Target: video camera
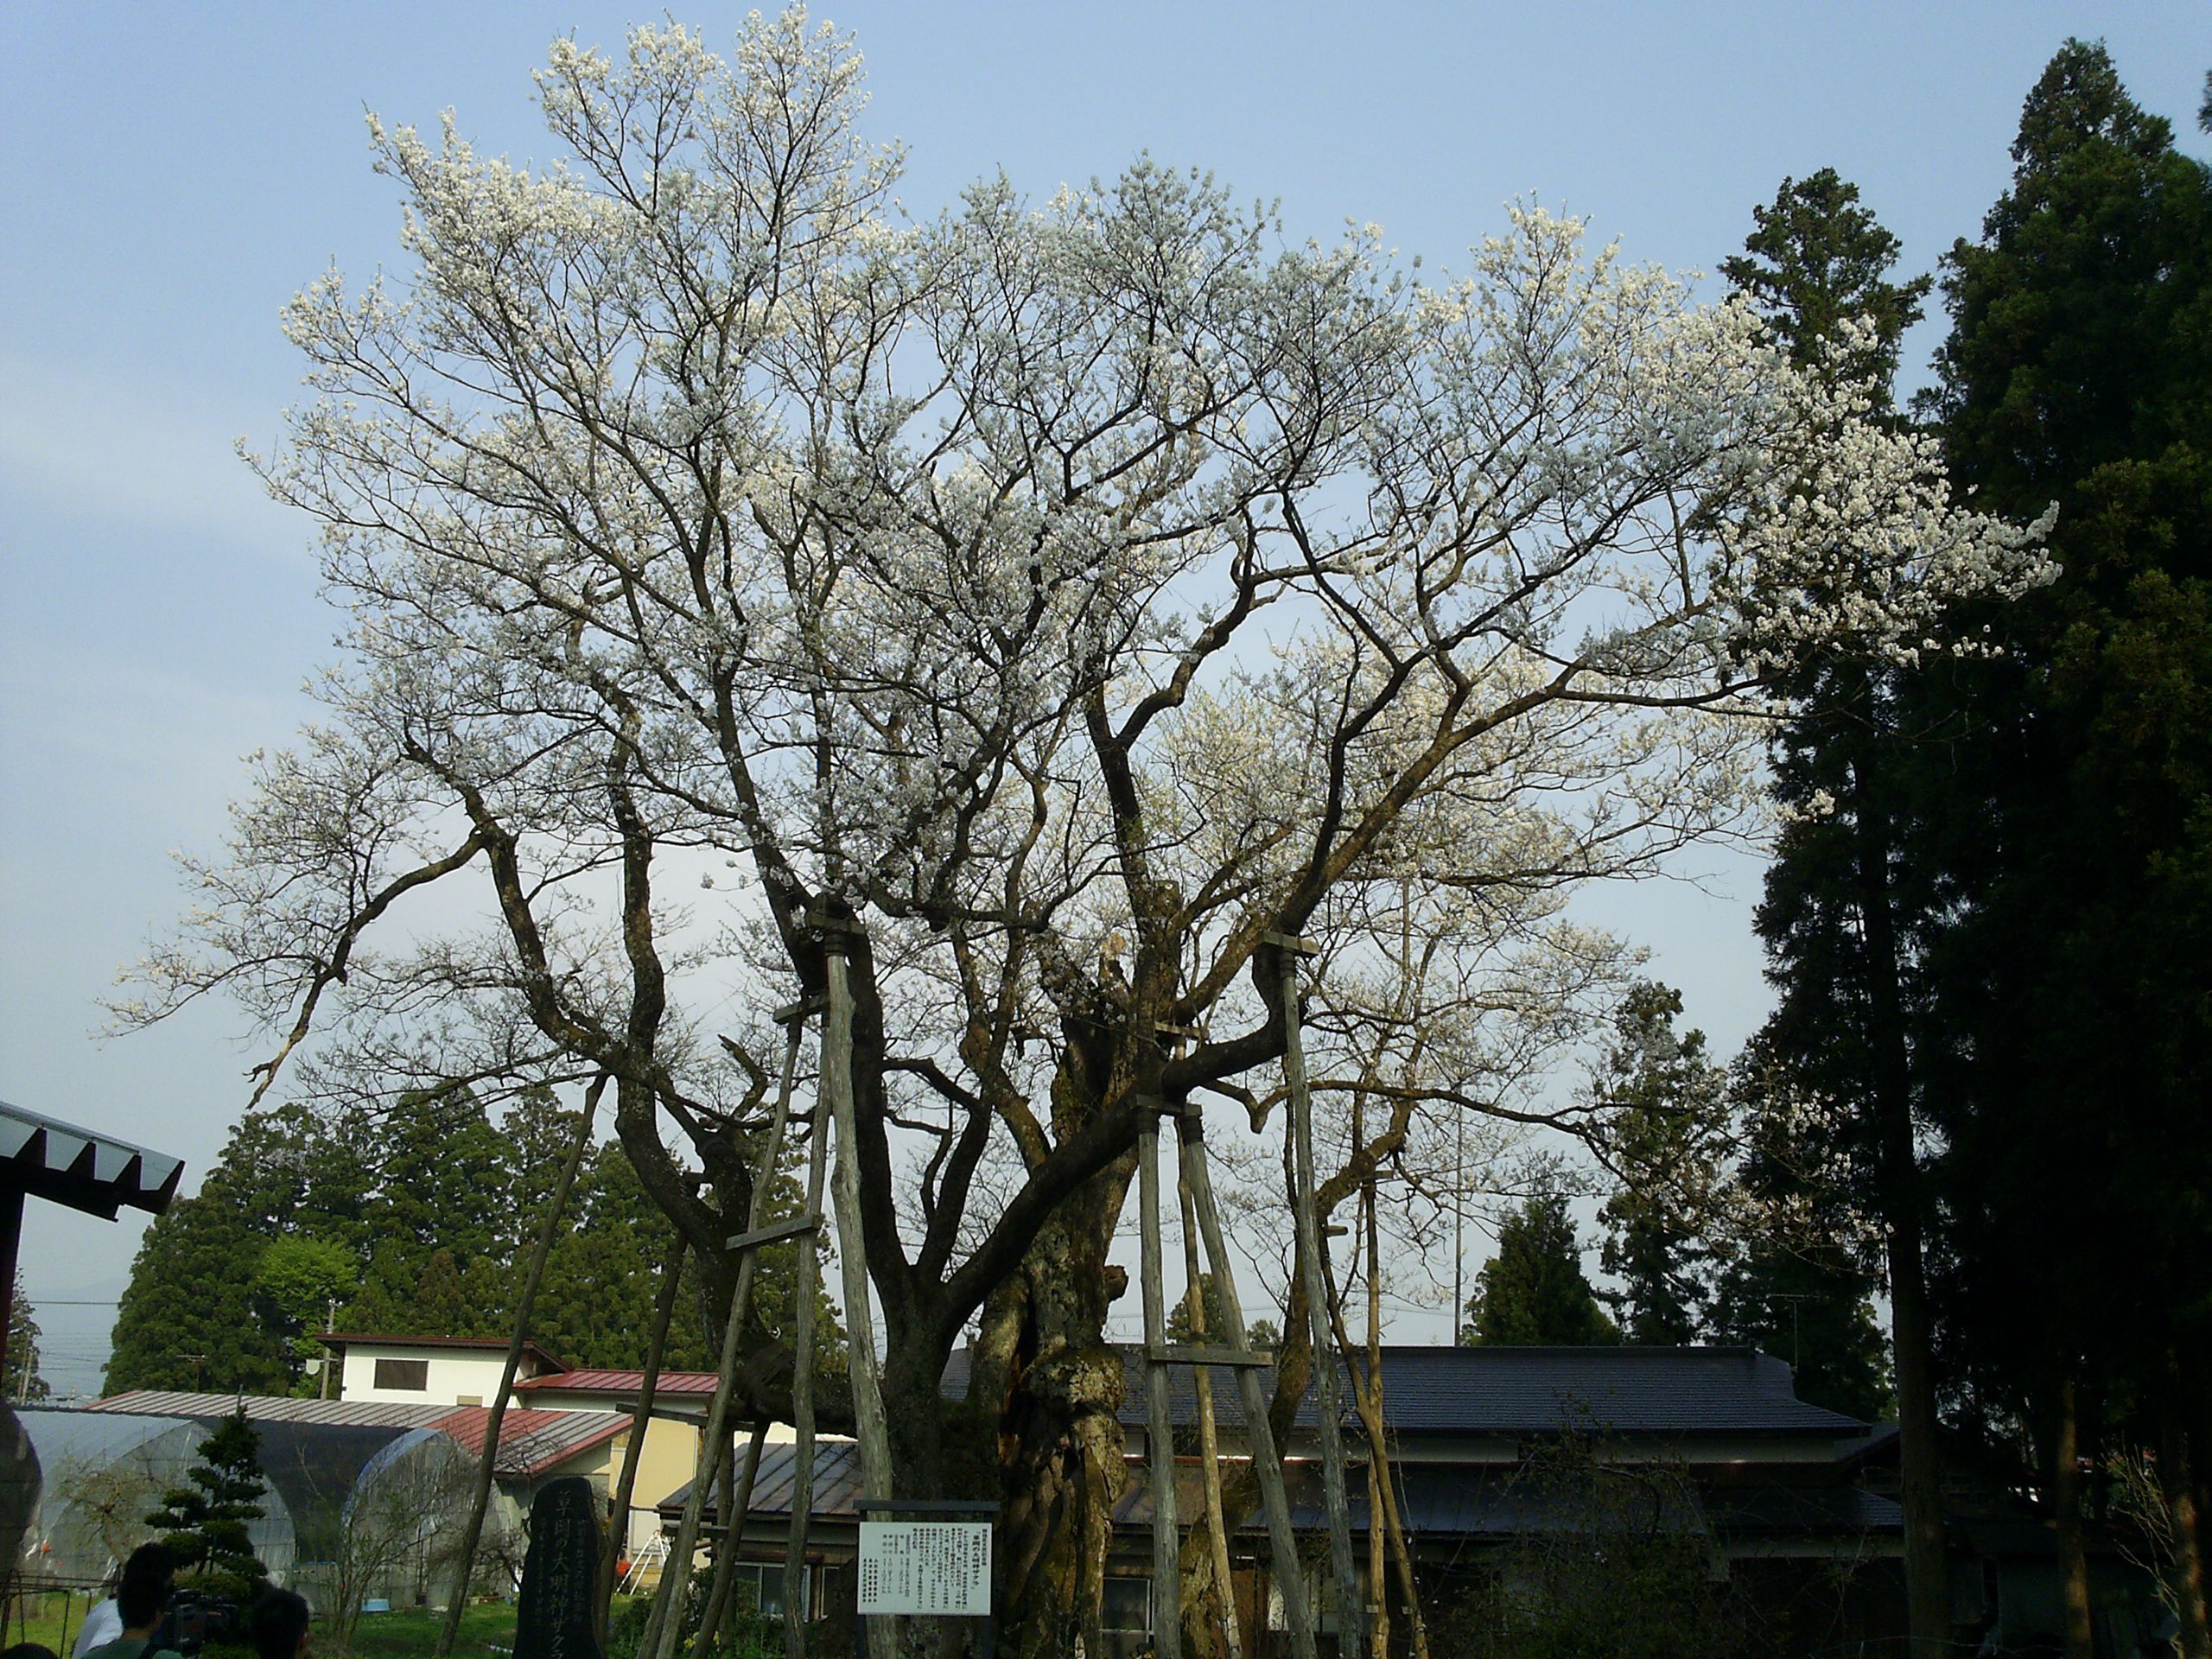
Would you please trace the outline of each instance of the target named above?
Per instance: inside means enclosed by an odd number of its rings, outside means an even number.
[[[189,1590],[174,1589],[147,1649],[149,1652],[168,1648],[188,1659],[199,1654],[207,1640],[229,1641],[238,1636],[245,1625],[238,1602]]]

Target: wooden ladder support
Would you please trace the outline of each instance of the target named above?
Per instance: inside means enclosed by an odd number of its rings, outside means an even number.
[[[1153,1598],[1156,1659],[1180,1659],[1179,1533],[1177,1513],[1173,1428],[1166,1364],[1167,1351],[1162,1260],[1157,1115],[1147,1113],[1139,1138],[1141,1269],[1146,1350],[1147,1457],[1153,1509]]]
[[[809,1211],[728,1238],[725,1247],[733,1253],[751,1250],[781,1240],[818,1230],[821,1220],[819,1214]]]
[[[1281,1461],[1268,1417],[1268,1408],[1257,1368],[1238,1364],[1236,1368],[1254,1472],[1259,1484],[1270,1541],[1276,1586],[1282,1600],[1294,1659],[1317,1659],[1316,1637],[1302,1578]],[[1202,1118],[1196,1111],[1179,1108],[1175,1112],[1182,1177],[1188,1189],[1209,1262],[1224,1324],[1239,1335],[1246,1329],[1242,1303],[1236,1293],[1233,1264],[1224,1239],[1207,1166]]]
[[[805,1557],[811,1506],[815,1421],[813,1399],[814,1360],[817,1336],[817,1252],[810,1249],[799,1251],[794,1301],[797,1328],[794,1339],[792,1503],[785,1571],[784,1619],[787,1659],[805,1659]],[[809,1130],[806,1212],[818,1217],[822,1212],[826,1180],[827,1115],[817,1112]]]
[[[1274,1363],[1272,1357],[1239,1349],[1218,1345],[1161,1344],[1155,1347],[1147,1343],[1147,1358],[1155,1363],[1205,1366],[1270,1368]]]
[[[757,1249],[740,1252],[736,1277],[719,1357],[716,1386],[703,1424],[695,1473],[657,1597],[649,1642],[640,1645],[641,1659],[672,1659],[681,1642],[681,1609],[696,1554],[707,1491],[715,1481],[730,1433],[729,1411],[743,1332],[760,1256]],[[788,1122],[803,1030],[800,1022],[787,1023],[786,1056],[770,1125],[756,1167],[747,1209],[747,1232],[752,1235],[765,1227],[767,1203]]]
[[[1209,1366],[1198,1363],[1192,1373],[1197,1407],[1201,1484],[1205,1511],[1208,1548],[1220,1607],[1227,1659],[1243,1659],[1224,1517],[1215,1405]],[[1178,1185],[1186,1271],[1186,1304],[1194,1337],[1203,1345],[1208,1334],[1198,1232],[1187,1181],[1179,1178]]]
[[[1304,939],[1272,932],[1262,938],[1281,952],[1285,1046],[1284,1066],[1289,1097],[1294,1170],[1292,1200],[1316,1382],[1316,1405],[1322,1457],[1324,1496],[1341,1649],[1349,1654],[1364,1650],[1365,1599],[1351,1543],[1347,1492],[1347,1465],[1342,1433],[1338,1356],[1332,1327],[1329,1280],[1322,1254],[1325,1243],[1319,1220],[1309,1083],[1303,1054],[1299,963],[1316,949]]]
[[[870,1289],[865,1255],[851,1058],[853,1009],[846,957],[854,928],[831,920],[823,925],[828,1001],[821,1071],[822,1087],[835,1128],[836,1157],[831,1183],[848,1338],[852,1393],[861,1470],[861,1499],[887,1499],[893,1496],[887,1428],[872,1325]],[[877,1659],[895,1659],[899,1637],[894,1619],[868,1620],[868,1648]]]

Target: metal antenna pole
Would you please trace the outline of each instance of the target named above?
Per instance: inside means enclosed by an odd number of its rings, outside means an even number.
[[[1323,1468],[1323,1483],[1341,1651],[1353,1654],[1363,1647],[1364,1600],[1351,1539],[1337,1354],[1331,1331],[1331,1304],[1318,1211],[1308,1079],[1303,1055],[1298,966],[1301,957],[1317,954],[1310,942],[1272,932],[1263,936],[1281,955],[1286,1078],[1288,1087],[1294,1156],[1294,1211],[1312,1343]]]

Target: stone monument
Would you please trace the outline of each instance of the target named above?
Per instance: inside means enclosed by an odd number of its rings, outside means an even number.
[[[519,1597],[514,1659],[605,1659],[594,1634],[593,1604],[602,1541],[598,1501],[588,1479],[564,1476],[539,1489],[531,1509],[529,1541]]]

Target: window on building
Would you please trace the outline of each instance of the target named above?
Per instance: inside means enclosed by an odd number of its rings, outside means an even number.
[[[1148,1577],[1109,1577],[1104,1580],[1102,1614],[1102,1628],[1108,1630],[1136,1631],[1143,1632],[1151,1630],[1150,1592],[1152,1582]]]
[[[427,1391],[429,1362],[425,1359],[378,1358],[374,1363],[373,1385],[376,1389],[399,1391]]]
[[[733,1564],[733,1587],[741,1606],[749,1601],[753,1609],[763,1617],[780,1618],[784,1609],[784,1569],[781,1565],[741,1563]]]

